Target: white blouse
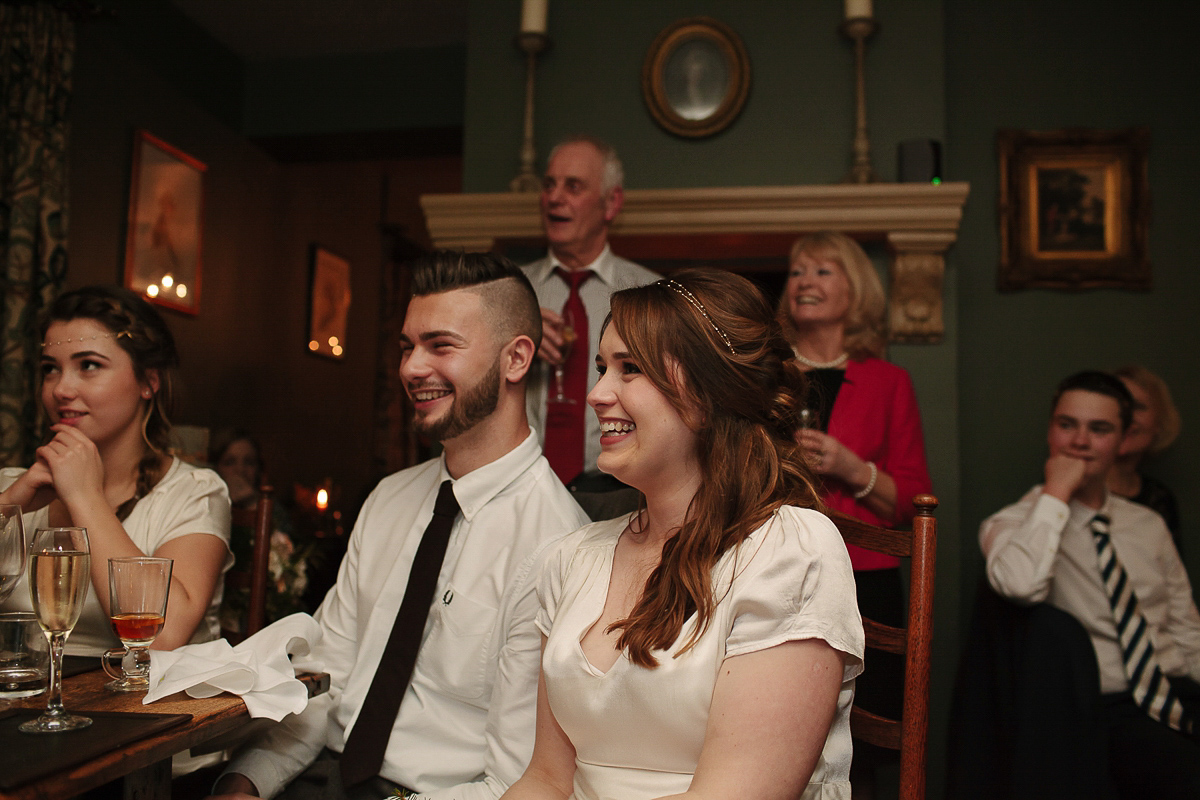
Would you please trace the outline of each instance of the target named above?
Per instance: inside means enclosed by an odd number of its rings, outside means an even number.
[[[804,798],[849,798],[852,749],[849,724],[855,677],[862,671],[864,636],[856,600],[854,578],[846,548],[833,523],[817,511],[785,506],[738,547],[726,552],[713,571],[717,607],[708,629],[685,655],[673,657],[694,630],[695,615],[686,623],[672,651],[655,651],[659,666],[651,670],[636,665],[623,652],[606,673],[589,664],[579,642],[601,615],[607,595],[616,543],[628,520],[624,518],[594,523],[565,538],[547,561],[538,592],[543,607],[536,622],[547,638],[542,664],[551,709],[577,751],[574,796],[578,800],[655,798],[688,790],[701,752],[715,682],[724,658],[766,649],[792,640],[821,639],[844,654],[843,682],[833,723]]]
[[[201,533],[218,537],[226,546],[225,571],[234,563],[230,548],[230,501],[226,485],[214,471],[192,466],[176,458],[161,479],[134,507],[122,524],[135,545],[145,554],[150,555],[167,542],[186,534]],[[91,585],[78,623],[68,638],[64,652],[73,655],[97,655],[120,644],[96,595],[95,587]],[[223,592],[223,579],[218,579],[208,610],[191,637],[192,642],[209,641],[220,637],[219,613]],[[26,574],[3,605],[3,610],[33,610]],[[35,528],[48,526],[49,508],[45,507],[23,515],[27,541],[32,542]],[[0,471],[0,490],[7,489],[24,473],[24,469],[7,468]]]

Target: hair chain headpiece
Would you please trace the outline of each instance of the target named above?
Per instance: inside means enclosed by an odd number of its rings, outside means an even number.
[[[719,337],[725,344],[732,355],[737,355],[729,338],[716,324],[712,319],[701,302],[695,296],[691,291],[673,279],[663,279],[659,281],[682,296],[699,311]]]
[[[132,338],[131,331],[124,330],[119,332],[106,334],[99,334],[88,337],[68,338],[52,342],[47,341],[42,343],[42,347],[56,346],[60,344],[75,342],[93,341],[100,339],[115,338],[119,339],[123,337]]]

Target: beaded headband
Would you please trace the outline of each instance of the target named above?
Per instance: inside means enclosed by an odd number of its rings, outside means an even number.
[[[132,338],[132,334],[128,330],[115,333],[93,335],[89,337],[68,338],[52,342],[47,341],[42,343],[43,348],[66,343],[77,342],[92,341],[100,339],[115,338],[119,339],[123,337]]]
[[[658,282],[668,287],[683,297],[700,312],[729,350],[731,354],[737,355],[729,338],[715,323],[709,315],[703,305],[694,295],[691,291],[672,279],[663,279]]]

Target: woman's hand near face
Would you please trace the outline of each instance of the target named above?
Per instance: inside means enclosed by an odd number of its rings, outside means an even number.
[[[51,428],[56,434],[51,441],[37,450],[39,463],[44,463],[51,476],[56,494],[69,509],[82,503],[104,500],[104,465],[96,446],[87,436],[69,425],[58,424]]]

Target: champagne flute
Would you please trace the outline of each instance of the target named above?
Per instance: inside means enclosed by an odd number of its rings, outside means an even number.
[[[574,326],[574,319],[572,313],[565,309],[563,325],[561,331],[562,342],[561,353],[561,360],[554,368],[555,385],[556,389],[554,397],[550,398],[552,402],[573,404],[577,401],[564,394],[564,376],[565,364],[570,354],[577,336]]]
[[[0,504],[0,603],[10,596],[26,567],[27,549],[20,505]]]
[[[50,671],[46,710],[42,715],[19,726],[20,731],[30,733],[50,733],[84,728],[92,724],[92,719],[68,714],[62,706],[62,660],[65,641],[78,620],[90,585],[90,551],[86,529],[79,527],[37,528],[30,551],[29,583],[33,608],[50,644]]]
[[[115,680],[105,685],[109,690],[122,692],[145,691],[149,688],[150,657],[148,649],[164,625],[173,564],[173,559],[148,557],[109,558],[110,620],[114,631],[124,647],[107,651],[100,662],[106,673]],[[109,662],[113,659],[121,659],[122,672],[114,671]]]

